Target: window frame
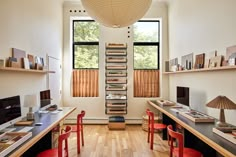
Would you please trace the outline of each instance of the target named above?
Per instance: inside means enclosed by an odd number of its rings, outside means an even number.
[[[82,69],[99,69],[99,40],[97,41],[81,41],[77,42],[79,41],[75,42],[74,39],[74,23],[77,22],[96,22],[95,20],[83,19],[75,19],[77,20],[73,20],[72,23],[72,68],[76,70],[77,69],[77,70]],[[75,68],[75,46],[79,46],[81,45],[85,46],[89,45],[93,46],[97,46],[98,50],[98,68],[79,68]]]
[[[133,70],[160,70],[160,20],[140,20],[136,22],[157,22],[158,24],[158,41],[156,42],[137,42],[133,41],[133,50],[135,46],[156,46],[157,48],[157,68],[143,69],[135,69],[134,62],[135,64],[135,58],[133,57]],[[134,49],[133,51],[133,55],[134,57]]]

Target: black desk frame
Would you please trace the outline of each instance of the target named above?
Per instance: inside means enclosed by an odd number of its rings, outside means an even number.
[[[236,157],[236,145],[227,140],[212,132],[212,128],[214,128],[216,124],[212,123],[196,123],[181,115],[173,111],[171,111],[171,107],[169,106],[162,106],[158,104],[156,100],[152,100],[154,101],[148,101],[148,105],[149,104],[160,111],[163,115],[163,123],[167,125],[171,124],[175,127],[176,123],[182,126],[183,127],[182,131],[184,134],[184,139],[185,145],[186,147],[190,147],[200,151],[204,154],[204,157],[218,157],[222,156],[229,157]],[[163,132],[163,139],[166,139],[167,135],[167,131],[165,129]]]
[[[35,113],[35,119],[33,124],[32,125],[34,128],[30,131],[32,131],[32,137],[18,147],[12,152],[9,154],[9,157],[14,157],[18,156],[27,157],[32,157],[38,153],[44,150],[48,149],[52,147],[52,130],[56,127],[71,113],[77,108],[74,107],[63,107],[63,110],[58,113],[54,114],[49,112],[50,113]],[[39,122],[43,124],[40,126],[35,126],[35,123],[39,123]],[[15,126],[19,131],[23,126],[21,127]]]

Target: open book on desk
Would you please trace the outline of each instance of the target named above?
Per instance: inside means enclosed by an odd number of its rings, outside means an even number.
[[[32,136],[32,132],[9,132],[11,133],[6,133],[2,136],[0,138],[0,156],[7,156],[7,154],[8,154],[14,150],[20,145]]]
[[[159,99],[158,101],[157,99],[157,103],[162,106],[172,106],[177,105],[173,102],[168,100]]]
[[[192,110],[185,112],[180,112],[178,113],[185,117],[189,119],[194,122],[215,122],[215,118],[209,116],[200,112]]]

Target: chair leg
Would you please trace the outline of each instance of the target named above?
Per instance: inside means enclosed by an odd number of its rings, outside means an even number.
[[[81,125],[81,136],[82,142],[82,146],[84,146],[84,140],[83,129],[83,125]]]
[[[150,128],[148,128],[148,136],[147,141],[149,144],[150,132]]]
[[[154,140],[153,142],[154,138],[154,131],[155,130],[151,129],[151,138],[150,145],[150,149],[153,150],[153,144]]]
[[[80,126],[78,124],[77,129],[77,153],[80,154]]]

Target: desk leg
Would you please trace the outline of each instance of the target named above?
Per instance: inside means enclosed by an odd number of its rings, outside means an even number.
[[[177,123],[166,115],[162,113],[162,123],[166,125],[172,125],[175,129],[175,124]],[[162,138],[163,140],[167,140],[167,129],[163,129]]]
[[[51,149],[52,144],[51,140],[52,142],[52,133],[51,131],[48,133],[36,143],[21,156],[24,157],[33,157],[37,155],[39,153],[45,150],[50,149]]]

